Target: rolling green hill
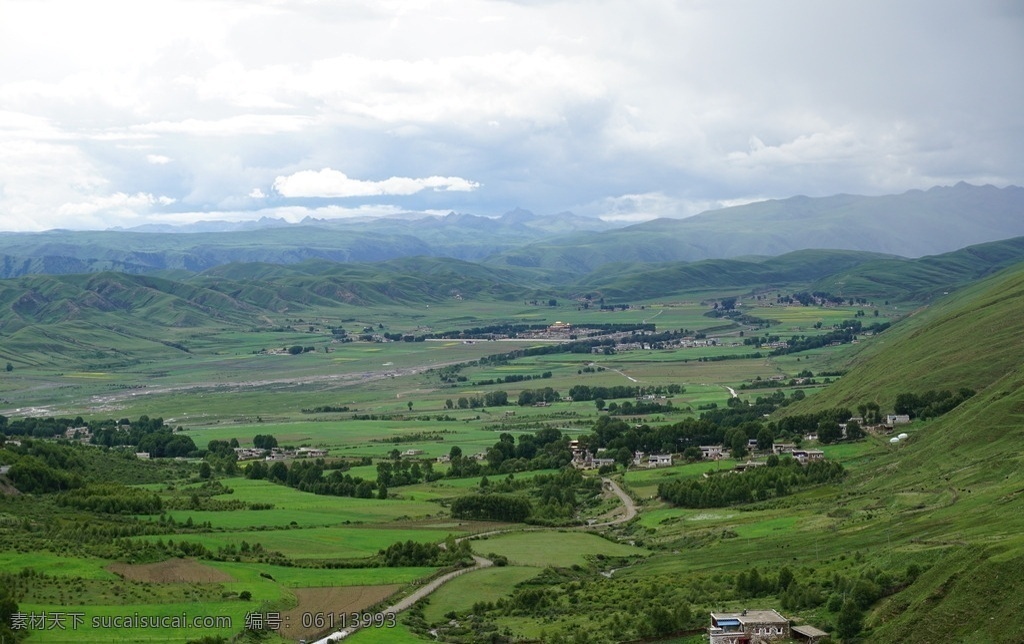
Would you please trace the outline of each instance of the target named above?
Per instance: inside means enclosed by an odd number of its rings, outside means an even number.
[[[787,284],[808,284],[846,269],[855,271],[857,266],[882,259],[881,255],[857,251],[826,250],[806,250],[789,253],[782,256],[755,260],[726,259],[654,264],[606,265],[574,283],[574,288],[583,291],[592,291],[611,298],[643,299],[708,289],[735,288],[751,288]]]
[[[911,260],[900,258],[884,258],[859,264],[853,268],[829,275],[816,284],[816,289],[854,296],[868,295],[896,300],[927,300],[1003,269],[1024,259],[1024,236],[1010,239],[971,246],[954,252]]]
[[[803,284],[812,289],[850,297],[864,297],[897,301],[926,301],[1024,260],[1024,236],[970,247],[939,255],[910,259],[860,251],[826,250],[801,250],[770,258],[704,260],[696,262],[674,262],[659,264],[608,264],[573,282],[572,286],[579,291],[595,292],[610,298],[642,299],[707,289],[765,287],[769,286]]]
[[[898,393],[910,391],[918,393],[931,389],[954,389],[964,386],[983,391],[1024,363],[1024,344],[1020,340],[1024,325],[1024,264],[1019,264],[941,299],[928,308],[913,314],[881,336],[878,342],[868,344],[854,360],[859,364],[837,383],[801,404],[790,408],[790,412],[801,413],[811,408],[824,409],[839,406],[853,406],[871,400],[878,402],[884,409],[891,407]]]
[[[1024,436],[1024,343],[1019,342],[1024,326],[1024,264],[1019,264],[965,289],[908,318],[886,333],[885,339],[860,355],[858,364],[836,384],[788,410],[797,413],[872,400],[889,410],[897,393],[972,387],[979,393],[943,417],[909,426],[910,438],[853,479],[845,490],[850,508],[868,504],[885,518],[867,528],[886,547],[902,553],[927,553],[932,565],[913,585],[882,602],[868,618],[876,641],[909,642],[1009,642],[1024,639],[1024,626],[991,617],[1019,611],[1024,572],[1024,532],[1022,456],[1019,447]],[[912,496],[923,500],[916,505],[888,513]]]

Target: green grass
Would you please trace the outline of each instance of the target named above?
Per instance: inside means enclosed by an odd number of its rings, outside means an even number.
[[[210,533],[201,533],[189,535],[174,535],[175,540],[185,540],[203,545],[214,552],[219,548],[233,545],[237,547],[244,540],[251,545],[260,544],[265,551],[280,552],[292,559],[338,559],[370,557],[393,543],[411,540],[424,543],[433,543],[442,541],[450,534],[458,531],[440,530],[428,530],[420,528],[392,529],[377,525],[372,527],[341,526],[337,527]],[[149,541],[154,541],[162,537],[154,536],[139,538]]]
[[[182,522],[191,517],[195,523],[210,522],[214,528],[230,529],[289,526],[293,520],[299,527],[336,526],[348,523],[371,524],[386,523],[401,519],[420,518],[437,514],[440,510],[438,505],[421,501],[362,499],[311,494],[262,480],[225,479],[225,484],[235,492],[222,498],[249,502],[274,504],[273,510],[242,510],[227,512],[184,510],[170,510],[167,514]]]
[[[462,612],[470,610],[477,602],[495,602],[510,595],[516,584],[536,576],[539,571],[534,567],[505,566],[489,568],[455,578],[430,596],[429,601],[424,611],[424,616],[428,623],[438,622],[450,611]]]
[[[556,566],[565,567],[585,564],[592,556],[643,556],[649,553],[646,549],[611,542],[596,535],[582,532],[546,531],[512,533],[472,541],[474,551],[484,554],[493,553],[507,557],[513,566]]]
[[[17,572],[25,568],[29,568],[47,575],[63,577],[75,577],[87,579],[117,579],[118,577],[103,568],[111,562],[107,560],[67,556],[38,551],[29,553],[0,552],[0,570],[11,572]]]

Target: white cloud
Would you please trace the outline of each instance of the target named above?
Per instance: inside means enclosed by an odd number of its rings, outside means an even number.
[[[345,173],[328,168],[317,171],[301,171],[288,176],[277,176],[273,185],[275,192],[286,197],[328,197],[332,198],[392,195],[408,196],[426,190],[460,192],[472,191],[480,187],[478,183],[458,177],[446,177],[434,176],[423,178],[393,177],[379,181],[368,181],[349,178]]]
[[[118,192],[110,195],[98,196],[88,200],[75,203],[65,203],[58,208],[58,215],[74,217],[87,216],[106,211],[112,211],[116,213],[126,213],[136,214],[141,210],[146,210],[155,205],[172,205],[176,200],[166,196],[157,196],[147,193],[137,193],[133,195]]]
[[[448,208],[493,215],[519,204],[546,213],[574,207],[590,215],[623,218],[683,216],[723,203],[797,194],[880,193],[959,182],[1024,183],[1024,22],[1003,0],[908,0],[902,3],[830,3],[796,0],[779,7],[754,0],[728,2],[510,2],[499,0],[366,0],[332,3],[297,0],[151,0],[142,4],[112,0],[3,0],[0,49],[0,228],[108,226],[116,203],[89,216],[62,215],[118,196],[165,195],[200,219],[249,210],[254,218],[268,196],[400,197],[412,209]],[[168,215],[157,201],[130,216],[141,219]]]
[[[254,210],[222,210],[215,213],[190,211],[151,214],[147,217],[147,221],[170,224],[186,224],[201,220],[213,220],[235,222],[255,220],[264,217],[284,220],[294,224],[308,218],[328,220],[337,219],[371,219],[401,216],[411,218],[446,215],[449,211],[437,210],[409,210],[388,204],[364,204],[356,207],[347,207],[332,205],[315,208],[303,206],[285,206],[265,208]]]
[[[165,120],[129,126],[129,134],[176,134],[205,137],[223,137],[245,135],[296,132],[303,130],[317,122],[316,118],[300,115],[256,114],[241,114],[221,119],[203,119],[191,118],[175,121]]]
[[[752,198],[728,200],[712,200],[670,196],[660,192],[641,194],[630,194],[605,198],[597,202],[580,207],[577,211],[611,222],[640,222],[660,218],[685,218],[711,210],[741,205],[764,199]]]
[[[255,199],[263,199],[268,196],[259,188],[254,188],[249,192],[248,197]]]

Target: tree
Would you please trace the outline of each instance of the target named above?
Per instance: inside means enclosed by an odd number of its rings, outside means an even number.
[[[826,420],[822,420],[818,426],[817,432],[819,441],[824,444],[830,444],[839,441],[842,437],[842,433],[837,422]]]
[[[407,404],[408,410],[411,412],[413,408],[413,403],[412,401],[408,401]]]
[[[837,626],[836,633],[844,640],[854,639],[861,631],[863,626],[863,614],[861,610],[854,601],[848,600],[844,602],[837,618]]]
[[[449,398],[445,400],[445,408],[451,410],[454,406],[454,402]]]
[[[199,468],[199,477],[202,479],[208,479],[211,477],[212,473],[209,463],[204,461]]]
[[[702,459],[702,452],[699,447],[695,446],[688,446],[684,451],[682,455],[685,460],[693,462],[698,461]]]
[[[304,352],[304,348],[300,345],[294,345],[288,348],[288,353],[291,355],[298,355]]]
[[[9,362],[7,362],[6,365],[6,371],[9,372],[13,371],[13,365]]]
[[[858,422],[854,420],[849,420],[846,425],[846,437],[850,440],[859,440],[865,436],[865,432]]]
[[[267,450],[272,449],[278,446],[277,438],[270,434],[266,435],[254,435],[253,442],[254,447]]]
[[[599,398],[595,400],[595,406],[598,412],[604,410],[605,406],[605,400]]]

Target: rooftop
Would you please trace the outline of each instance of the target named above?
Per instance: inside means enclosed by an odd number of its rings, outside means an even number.
[[[793,626],[790,630],[805,637],[823,637],[828,636],[828,633],[810,625],[803,625],[799,626]]]
[[[788,620],[776,611],[771,609],[767,610],[747,610],[737,613],[733,612],[727,613],[711,613],[711,618],[714,623],[719,624],[723,621],[736,620],[740,623],[744,624],[751,623],[784,623],[788,624]]]

